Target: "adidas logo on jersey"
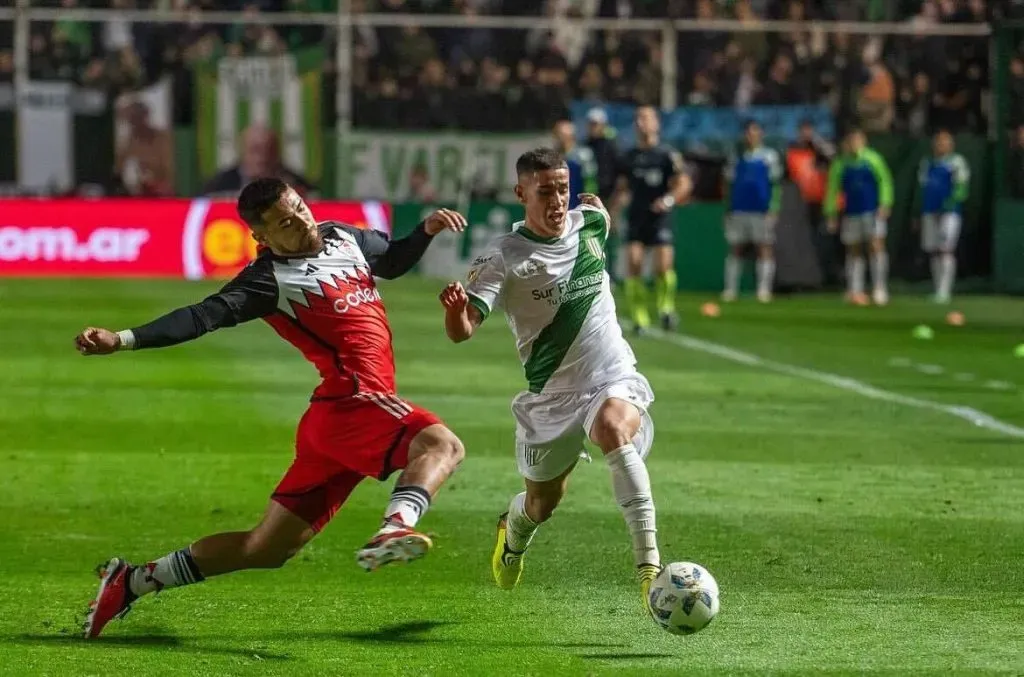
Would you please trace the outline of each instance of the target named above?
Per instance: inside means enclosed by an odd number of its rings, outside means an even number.
[[[587,249],[594,257],[600,260],[605,260],[605,252],[603,247],[597,239],[593,237],[588,237],[585,242]]]

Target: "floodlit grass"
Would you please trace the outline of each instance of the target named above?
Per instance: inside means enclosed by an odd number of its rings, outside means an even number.
[[[494,521],[521,484],[515,470],[509,400],[523,384],[511,337],[496,315],[470,343],[454,346],[443,338],[436,282],[412,279],[382,286],[394,328],[401,394],[438,412],[465,441],[469,456],[423,522],[438,546],[425,561],[365,574],[355,564],[354,551],[376,527],[389,487],[366,481],[321,536],[283,570],[237,574],[147,598],[93,644],[77,639],[81,613],[96,587],[91,568],[115,553],[137,561],[156,557],[213,531],[245,528],[259,518],[270,492],[291,460],[294,428],[316,379],[310,365],[259,322],[173,349],[82,359],[72,348],[71,337],[87,323],[121,329],[203,296],[212,286],[176,282],[0,281],[0,461],[4,490],[0,496],[0,674],[283,675],[897,674],[1016,673],[1024,671],[1024,441],[973,425],[948,413],[877,400],[832,385],[718,357],[654,338],[634,341],[641,368],[655,388],[656,445],[650,460],[663,556],[707,565],[722,586],[722,613],[706,631],[688,638],[668,636],[639,613],[627,536],[601,459],[578,468],[565,504],[534,541],[521,588],[510,593],[495,589],[488,573]],[[969,324],[956,330],[942,324],[944,311],[917,299],[896,299],[889,308],[849,308],[830,297],[783,299],[768,307],[746,302],[725,307],[717,321],[696,314],[701,298],[683,297],[684,332],[774,361],[824,371],[923,400],[971,407],[1024,428],[1024,364],[1011,351],[1023,339],[1021,300],[972,297],[958,304]],[[937,330],[933,341],[914,341],[910,329],[925,322]]]

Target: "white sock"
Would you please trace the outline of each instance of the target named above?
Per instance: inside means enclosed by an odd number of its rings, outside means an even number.
[[[886,291],[888,278],[888,266],[889,260],[887,251],[872,253],[871,262],[871,272],[874,289]]]
[[[846,264],[847,280],[848,291],[852,294],[862,294],[864,289],[864,276],[865,270],[864,259],[860,256],[848,257]]]
[[[738,294],[739,281],[742,270],[742,261],[734,255],[730,253],[725,260],[725,280],[724,289],[727,294],[736,295]]]
[[[957,263],[954,254],[943,254],[940,258],[940,278],[938,288],[938,293],[941,298],[949,298],[951,294],[956,274],[956,269]]]
[[[431,498],[429,492],[421,487],[412,485],[406,486],[396,486],[393,491],[389,502],[385,510],[384,519],[385,526],[399,526],[395,523],[399,521],[406,527],[414,528],[419,519],[426,513],[429,508]]]
[[[187,547],[164,556],[154,561],[135,568],[129,576],[129,587],[132,593],[140,597],[148,593],[155,592],[167,587],[177,587],[202,582],[204,578],[191,555],[190,548]]]
[[[537,530],[539,525],[532,520],[527,514],[525,508],[526,492],[515,495],[510,504],[506,521],[507,526],[506,541],[509,548],[515,552],[522,552],[526,550]]]
[[[635,446],[631,443],[610,452],[606,457],[612,476],[613,491],[631,534],[636,565],[651,564],[660,565],[660,557],[656,540],[656,529],[655,510],[648,471]]]
[[[942,266],[941,255],[937,254],[932,254],[930,257],[930,267],[935,291],[938,295],[941,286],[942,270]]]
[[[765,259],[759,259],[757,263],[758,291],[761,294],[770,294],[773,288],[775,269],[775,262],[774,258],[769,258]]]

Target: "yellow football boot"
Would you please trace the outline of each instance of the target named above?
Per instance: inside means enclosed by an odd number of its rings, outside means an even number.
[[[497,538],[492,560],[492,571],[495,581],[499,588],[509,590],[515,588],[518,584],[522,574],[524,553],[512,551],[508,546],[506,537],[507,529],[507,512],[500,516],[497,527]]]
[[[653,616],[653,612],[650,603],[650,589],[652,583],[660,571],[660,567],[653,564],[644,564],[637,567],[637,573],[640,582],[642,601],[642,607],[645,614]]]

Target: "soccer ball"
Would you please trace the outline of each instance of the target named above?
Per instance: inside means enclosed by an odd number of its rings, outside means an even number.
[[[664,629],[673,634],[682,635],[693,634],[707,626],[719,612],[719,587],[712,575],[700,565],[689,562],[673,562],[664,567],[652,583],[648,600],[654,620]]]

